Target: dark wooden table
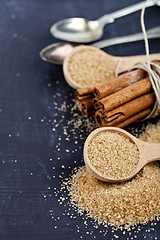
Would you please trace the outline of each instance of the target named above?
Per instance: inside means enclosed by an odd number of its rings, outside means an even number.
[[[84,223],[86,219],[78,215],[67,205],[59,205],[59,198],[62,193],[57,194],[60,188],[60,182],[70,174],[74,167],[83,165],[82,151],[84,142],[88,134],[87,128],[84,124],[72,131],[78,118],[83,120],[79,111],[77,117],[73,116],[72,108],[74,104],[73,99],[73,90],[66,83],[63,76],[62,67],[49,64],[42,61],[39,56],[40,50],[47,45],[59,41],[51,36],[49,29],[53,23],[64,18],[77,16],[95,20],[102,15],[139,2],[134,0],[101,0],[97,1],[85,0],[78,1],[68,0],[0,0],[0,7],[0,78],[0,240],[42,240],[110,239],[114,238],[114,234],[121,235],[120,239],[125,239],[121,232],[112,233],[109,227],[108,232],[104,237],[105,228],[101,226],[96,230],[89,221],[87,228]],[[139,21],[140,11],[129,16],[117,20],[105,28],[103,39],[135,33],[141,30]],[[125,55],[144,54],[144,42],[138,42],[110,47],[104,50],[114,55]],[[160,25],[160,7],[152,7],[146,11],[146,24],[148,28]],[[158,223],[154,231],[148,232],[147,229],[151,227],[150,223],[137,234],[137,239],[141,240],[145,235],[147,239],[160,239],[160,228]],[[150,53],[160,52],[160,40],[150,40]],[[133,230],[130,237],[134,236]]]

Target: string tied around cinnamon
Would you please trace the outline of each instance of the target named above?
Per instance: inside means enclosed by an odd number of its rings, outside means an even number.
[[[152,87],[153,89],[156,97],[156,101],[152,110],[146,118],[142,120],[145,120],[152,117],[152,118],[155,117],[160,114],[160,76],[160,66],[153,62],[149,62],[149,68],[148,65],[148,61],[147,63],[143,62],[139,62],[133,67],[135,68],[139,68],[145,70],[147,72],[148,72],[150,83],[151,81]]]
[[[150,61],[149,49],[149,45],[147,35],[145,26],[144,21],[144,15],[146,7],[147,0],[145,2],[141,12],[141,26],[144,37],[145,47],[147,62],[138,62],[137,65],[136,63],[132,69],[137,69],[137,68],[145,70],[148,73],[149,79],[151,83],[156,97],[156,101],[154,105],[153,109],[148,116],[143,119],[144,120],[148,119],[149,118],[154,117],[160,114],[160,66],[154,62],[152,61]],[[115,73],[118,75],[118,69],[121,63],[122,62],[118,62],[117,65]],[[155,59],[155,61],[160,61],[160,59]]]
[[[142,31],[144,36],[145,48],[147,60],[147,62],[140,62],[135,65],[134,68],[139,68],[144,70],[148,73],[150,82],[151,82],[156,98],[156,102],[151,113],[144,119],[149,119],[147,118],[158,116],[156,115],[160,114],[160,66],[154,62],[152,61],[150,61],[149,49],[149,45],[146,30],[144,20],[144,15],[146,7],[147,0],[145,2],[141,12],[141,23]],[[160,59],[157,59],[157,61],[160,61]]]

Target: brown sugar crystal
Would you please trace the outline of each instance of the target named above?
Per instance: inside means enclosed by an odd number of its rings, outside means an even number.
[[[127,228],[133,225],[140,223],[144,224],[158,216],[160,212],[160,170],[159,166],[155,163],[150,163],[143,168],[132,180],[118,184],[113,184],[102,182],[94,178],[86,169],[86,167],[79,168],[78,172],[72,176],[69,189],[69,194],[71,197],[71,202],[74,206],[78,207],[78,211],[81,215],[84,211],[88,213],[86,214],[101,223],[105,225],[112,225],[118,227],[123,226]]]
[[[127,228],[140,223],[145,224],[149,221],[156,219],[158,220],[160,215],[160,166],[156,163],[150,163],[143,168],[135,177],[128,181],[117,184],[117,183],[112,184],[108,183],[102,182],[96,179],[87,171],[85,166],[78,169],[76,173],[72,175],[70,180],[65,184],[69,191],[70,199],[72,206],[76,208],[80,214],[84,214],[84,212],[98,222],[104,224],[105,226],[110,225],[114,226],[119,227],[123,226]],[[160,132],[160,122],[156,125],[149,125],[146,129],[144,133],[139,138],[148,142],[160,142],[159,136]]]
[[[130,139],[123,135],[116,132],[108,131],[103,131],[94,137],[88,147],[88,156],[92,165],[101,173],[102,173],[104,177],[115,178],[117,179],[129,176],[135,169],[138,163],[139,159],[139,152],[135,143],[133,143]]]

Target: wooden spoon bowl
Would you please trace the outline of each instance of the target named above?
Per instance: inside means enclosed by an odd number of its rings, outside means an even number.
[[[81,45],[83,46],[78,46],[74,48],[71,52],[65,59],[63,65],[63,71],[65,78],[67,82],[72,88],[76,89],[89,86],[89,85],[96,84],[103,81],[110,80],[115,77],[115,71],[118,64],[118,73],[124,72],[131,68],[138,62],[142,61],[146,61],[146,55],[142,55],[122,57],[114,56],[108,54],[101,50],[91,46],[85,46]],[[159,53],[155,54],[150,54],[150,59],[153,60],[160,58],[160,54]]]
[[[158,143],[151,143],[145,142],[139,139],[138,139],[126,131],[122,129],[115,127],[103,127],[95,130],[89,135],[85,142],[84,147],[84,160],[87,168],[90,173],[96,178],[102,181],[107,182],[112,182],[110,183],[126,181],[132,178],[147,164],[154,161],[159,160],[160,160],[160,144]],[[96,169],[96,167],[92,165],[88,155],[88,147],[91,142],[95,136],[96,137],[100,132],[104,132],[106,131],[110,131],[114,132],[119,133],[123,135],[131,140],[131,142],[135,143],[138,149],[139,153],[139,160],[135,170],[128,176],[124,178],[119,178],[117,179],[108,177]]]

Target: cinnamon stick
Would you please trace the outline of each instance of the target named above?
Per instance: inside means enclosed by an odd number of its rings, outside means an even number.
[[[84,100],[81,104],[81,109],[83,116],[88,117],[94,115],[95,111],[95,109],[93,103],[93,99],[86,99],[88,100]]]
[[[98,100],[99,99],[95,98],[93,99],[93,103],[95,110],[98,110],[99,106],[98,104]]]
[[[109,123],[107,124],[115,125],[125,120],[131,116],[149,107],[154,104],[155,100],[155,94],[152,92],[143,95],[124,104],[120,106],[105,114],[105,120],[106,124]]]
[[[94,86],[89,86],[91,87],[82,88],[75,90],[75,98],[79,100],[82,100],[90,98],[94,96],[93,93]]]
[[[119,124],[114,125],[114,127],[124,128],[125,127],[131,124],[132,123],[133,123],[147,116],[148,116],[148,115],[152,110],[152,108],[149,108],[145,109],[135,114],[124,121],[119,123]]]
[[[104,97],[109,95],[125,87],[134,83],[135,82],[139,81],[139,80],[144,78],[148,75],[147,74],[144,70],[140,69],[136,69],[120,75],[117,77],[109,81],[106,81],[102,83],[95,86],[93,91],[96,98],[99,99],[104,98]]]
[[[104,118],[103,117],[98,111],[95,113],[95,117],[97,125],[100,127],[108,126],[112,126],[116,127],[123,128],[138,120],[139,120],[147,116],[152,110],[152,108],[147,108],[135,114],[123,121],[117,124],[114,124],[106,123]]]
[[[148,74],[145,70],[140,69],[136,69],[120,75],[114,79],[102,83],[96,84],[98,85],[79,89],[75,91],[75,98],[79,99],[82,103],[81,106],[82,114],[86,117],[94,115],[98,126],[112,126],[123,127],[128,125],[135,121],[148,115],[150,112],[155,102],[155,96],[149,79]],[[160,61],[156,64],[160,65]]]
[[[95,112],[95,120],[98,126],[100,127],[105,126],[106,122],[104,117],[103,116],[103,115],[100,110],[99,110]]]
[[[121,90],[114,93],[104,98],[99,100],[99,107],[101,107],[103,108],[105,112],[107,112],[133,99],[146,93],[150,91],[152,87],[151,83],[148,77],[146,78],[141,80],[126,87]]]

